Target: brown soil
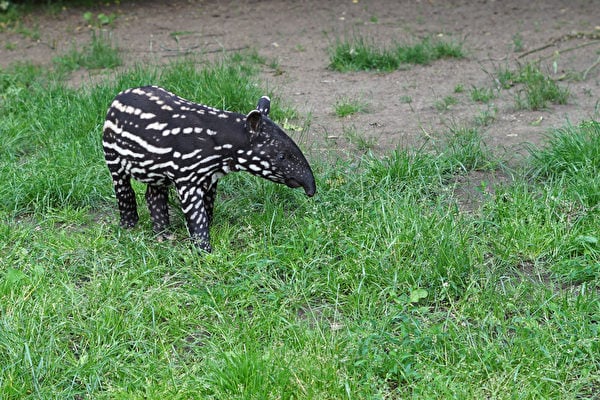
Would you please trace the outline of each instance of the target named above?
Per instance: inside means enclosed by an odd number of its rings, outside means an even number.
[[[595,0],[547,1],[488,0],[468,1],[423,0],[405,1],[380,0],[290,1],[178,1],[170,2],[142,1],[103,5],[90,11],[118,16],[108,28],[122,50],[128,66],[138,62],[166,63],[187,53],[217,53],[245,48],[254,49],[269,61],[262,75],[265,85],[275,89],[279,96],[311,120],[310,131],[302,140],[315,150],[327,145],[354,152],[359,150],[357,137],[372,141],[375,152],[400,146],[419,146],[423,141],[442,138],[454,126],[472,126],[476,118],[492,108],[496,117],[483,129],[485,142],[490,148],[509,157],[523,153],[524,143],[539,144],[549,129],[591,118],[598,118],[600,90],[600,7]],[[427,36],[443,36],[463,43],[467,58],[436,61],[426,66],[413,66],[391,73],[339,73],[328,69],[329,49],[336,39],[364,35],[383,45],[414,40]],[[18,61],[28,60],[38,63],[49,63],[53,57],[63,54],[74,45],[89,42],[90,30],[83,18],[84,9],[68,8],[55,14],[41,13],[27,16],[21,25],[39,33],[39,41],[9,29],[1,33],[0,68]],[[513,67],[534,60],[542,60],[542,69],[571,90],[568,105],[551,105],[543,111],[525,111],[515,109],[515,89],[504,90],[488,104],[474,102],[470,97],[471,87],[496,87],[495,74],[500,67]],[[343,118],[333,115],[334,104],[341,99],[356,99],[369,105],[366,112]],[[71,77],[73,86],[90,80],[90,72],[80,71]],[[459,101],[445,110],[440,110],[439,102],[449,95]],[[455,88],[462,85],[464,92],[456,93]],[[586,70],[586,79],[580,79]]]

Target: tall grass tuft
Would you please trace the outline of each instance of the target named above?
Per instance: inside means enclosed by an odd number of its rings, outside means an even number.
[[[519,88],[517,92],[517,107],[522,109],[537,110],[542,109],[547,107],[548,103],[557,104],[566,104],[569,97],[569,90],[560,86],[548,76],[543,73],[538,65],[534,63],[529,63],[519,68],[516,72],[506,69],[498,70],[498,80],[501,86],[506,89],[514,85],[522,84],[522,88]]]
[[[552,182],[561,182],[561,186],[566,184],[566,194],[588,206],[593,207],[600,203],[600,124],[596,121],[586,121],[575,127],[571,126],[555,130],[550,134],[547,147],[540,149],[532,149],[532,174],[538,178],[548,180]]]
[[[330,68],[341,72],[367,70],[372,70],[389,72],[398,69],[403,65],[418,64],[427,64],[442,58],[463,58],[464,54],[461,45],[439,39],[426,38],[416,43],[409,45],[398,44],[390,48],[383,48],[378,46],[372,41],[360,36],[350,40],[338,41],[330,50]]]
[[[527,221],[518,228],[514,226],[510,229],[500,229],[505,240],[509,240],[505,235],[510,231],[510,240],[520,237],[515,243],[521,242],[520,248],[508,247],[513,254],[520,253],[529,256],[528,262],[544,264],[552,274],[562,280],[570,283],[593,282],[600,279],[600,238],[597,227],[600,215],[600,125],[597,121],[586,121],[577,126],[570,126],[552,131],[544,148],[531,148],[531,164],[530,177],[538,181],[540,186],[536,191],[523,186],[517,189],[513,188],[503,195],[504,203],[496,208],[496,212],[503,209],[517,218]],[[518,204],[530,204],[528,208]]]
[[[586,121],[577,126],[570,126],[552,131],[549,136],[547,146],[542,149],[532,150],[533,166],[537,175],[545,177],[555,178],[566,174],[572,176],[598,175],[600,171],[600,123],[596,121]]]

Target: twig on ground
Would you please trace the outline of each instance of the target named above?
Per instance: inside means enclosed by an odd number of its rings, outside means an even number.
[[[548,43],[542,46],[533,49],[521,54],[516,58],[520,59],[529,55],[546,49],[555,45],[560,42],[575,39],[590,39],[591,41],[582,44],[574,47],[563,50],[560,52],[562,53],[575,50],[596,43],[600,42],[600,34],[595,32],[589,33],[575,32],[577,33],[570,33],[559,37],[552,40]]]
[[[520,59],[525,57],[536,52],[538,52],[546,49],[555,45],[555,41],[553,41],[550,43],[545,45],[528,51],[519,55],[517,58]]]
[[[162,57],[175,57],[191,53],[202,45],[197,45],[193,46],[183,49],[174,49],[166,48],[163,46],[160,47],[160,51],[170,53],[175,53],[173,54],[166,54]],[[240,46],[242,47],[230,48],[224,48],[224,47],[217,49],[201,51],[202,54],[218,53],[223,52],[228,52],[244,50],[249,48],[249,46]],[[149,52],[154,52],[152,51],[146,51]]]
[[[600,40],[594,40],[596,41],[592,41],[588,42],[575,46],[561,50],[560,51],[561,54],[576,50],[585,47],[596,44],[600,44]],[[547,56],[540,59],[540,60],[544,60],[549,58],[554,57],[554,53],[553,55]]]
[[[191,51],[200,47],[200,45],[197,45],[186,48],[185,49],[181,48],[175,49],[167,48],[161,45],[160,48],[161,51],[168,52],[187,53]]]
[[[600,55],[595,62],[583,72],[582,79],[585,80],[586,80],[588,74],[591,70],[599,65],[600,65]]]

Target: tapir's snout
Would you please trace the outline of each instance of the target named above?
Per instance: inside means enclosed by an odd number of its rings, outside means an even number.
[[[285,180],[285,183],[288,187],[293,188],[304,187],[305,193],[308,197],[313,197],[316,192],[316,183],[311,173],[304,182],[298,180],[294,178],[289,178]]]
[[[314,196],[314,195],[316,192],[316,185],[313,178],[312,183],[313,184],[308,185],[304,185],[304,189],[307,196],[310,197]]]

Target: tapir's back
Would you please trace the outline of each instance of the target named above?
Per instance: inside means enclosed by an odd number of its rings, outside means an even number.
[[[194,150],[193,145],[199,144],[208,149],[210,144],[218,140],[217,133],[232,129],[232,124],[241,127],[243,115],[220,110],[186,100],[162,88],[154,86],[147,86],[138,88],[128,89],[118,94],[113,101],[107,113],[104,129],[104,140],[109,142],[114,139],[115,135],[123,134],[124,138],[132,139],[131,133],[151,145],[162,147],[170,147],[178,151]],[[197,143],[192,138],[201,136],[203,143]],[[146,150],[151,153],[153,148],[147,145]],[[133,140],[141,146],[145,144]]]
[[[133,177],[145,183],[163,184],[167,180],[171,181],[183,174],[191,173],[197,163],[203,160],[214,161],[225,156],[223,146],[218,144],[226,135],[229,142],[238,142],[242,139],[235,133],[243,127],[242,115],[224,111],[188,101],[162,88],[154,86],[128,89],[118,94],[110,105],[104,126],[103,143],[107,162],[118,162]],[[219,162],[213,162],[214,170],[219,167]],[[209,168],[204,171],[205,175],[213,170]]]

